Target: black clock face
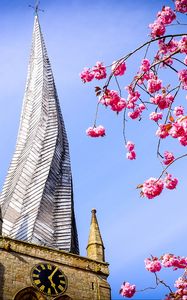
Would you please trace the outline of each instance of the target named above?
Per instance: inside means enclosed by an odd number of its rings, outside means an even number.
[[[31,272],[31,277],[33,285],[41,292],[49,296],[56,296],[65,292],[67,288],[67,279],[66,277],[59,267],[51,264],[44,263],[40,263],[33,268]]]

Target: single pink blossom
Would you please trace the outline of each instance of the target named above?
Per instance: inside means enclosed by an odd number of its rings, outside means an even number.
[[[112,110],[117,112],[117,113],[121,111],[125,108],[126,108],[126,103],[125,99],[123,99],[121,98],[119,102],[115,104],[112,104],[111,107]]]
[[[176,19],[176,15],[174,11],[169,7],[168,6],[164,6],[162,9],[162,11],[158,12],[157,17],[159,22],[161,22],[163,24],[168,25],[166,24],[171,24],[173,21],[174,20]]]
[[[79,73],[80,77],[84,83],[92,81],[94,77],[94,75],[92,71],[93,70],[91,70],[88,68],[84,68],[84,69],[80,74]]]
[[[101,137],[105,136],[105,128],[102,126],[100,125],[96,127],[90,127],[86,130],[86,134],[91,137]]]
[[[167,174],[167,175],[164,180],[165,184],[165,186],[166,188],[171,190],[175,189],[178,183],[178,179],[176,178],[172,178],[172,175],[171,174]]]
[[[149,116],[150,120],[152,120],[156,122],[158,122],[158,120],[161,120],[163,116],[164,115],[160,112],[161,113],[152,112],[152,114],[151,112]]]
[[[178,106],[174,108],[174,111],[175,115],[180,117],[180,116],[184,115],[184,107],[180,106]]]
[[[178,138],[179,141],[182,146],[187,146],[187,134],[184,135]]]
[[[132,151],[127,153],[126,155],[127,159],[131,160],[135,160],[136,158],[136,154],[134,150],[132,150]]]
[[[173,137],[173,138],[177,138],[183,136],[185,133],[183,126],[178,122],[174,122],[176,123],[172,123],[172,126],[170,130],[169,131],[169,135]]]
[[[140,117],[141,113],[141,110],[138,108],[136,109],[132,112],[128,112],[128,116],[132,119],[138,119],[136,118]]]
[[[154,272],[156,272],[160,271],[162,267],[160,261],[159,262],[158,258],[154,257],[153,258],[149,259],[151,258],[147,258],[143,261],[145,262],[145,267],[148,271],[156,273]]]
[[[144,72],[148,72],[150,69],[150,65],[151,65],[149,60],[147,59],[143,59],[141,63],[140,70],[140,71]]]
[[[96,62],[96,64],[92,69],[93,75],[94,73],[94,78],[98,79],[99,80],[106,78],[107,74],[106,73],[106,68],[103,64],[102,62]]]
[[[168,152],[170,151],[165,151],[164,154],[164,158],[163,163],[166,165],[168,165],[173,162],[175,158],[173,154],[174,153]]]
[[[125,62],[124,62],[116,61],[118,62],[113,62],[112,65],[112,71],[115,76],[120,76],[124,75],[124,74],[126,70],[126,66]]]
[[[187,54],[187,36],[183,36],[179,42],[178,43],[179,48],[181,53],[183,53]]]
[[[161,80],[156,78],[151,78],[153,79],[149,79],[147,83],[147,91],[150,93],[154,93],[160,90],[162,86],[162,82]]]
[[[160,137],[161,138],[167,138],[165,137],[169,136],[167,125],[163,124],[160,124],[159,127],[156,132],[156,135]]]
[[[187,13],[187,0],[176,0],[175,3],[176,10],[182,13]]]
[[[179,80],[181,81],[183,89],[187,90],[187,69],[184,69],[178,72]]]
[[[136,286],[134,285],[130,285],[130,283],[126,282],[125,281],[122,285],[119,293],[124,297],[130,298],[133,297],[134,293],[135,295],[136,290]]]
[[[144,196],[148,198],[149,199],[151,199],[161,194],[162,191],[164,187],[164,182],[160,179],[152,178],[151,176],[151,178],[147,180],[143,183],[142,190],[142,196]]]
[[[125,147],[129,150],[128,151],[132,152],[130,151],[134,150],[135,146],[135,145],[133,142],[129,141],[128,141]]]
[[[149,23],[149,28],[151,28],[151,36],[153,39],[157,37],[159,37],[163,35],[164,35],[166,28],[165,30],[165,25],[157,20],[154,23],[150,24]]]

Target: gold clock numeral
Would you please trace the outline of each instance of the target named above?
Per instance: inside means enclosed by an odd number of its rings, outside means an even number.
[[[33,277],[39,278],[39,274],[33,274]]]
[[[44,291],[45,287],[43,284],[40,288],[41,291]]]
[[[34,283],[37,285],[41,283],[42,282],[38,279],[39,280],[34,280]]]
[[[65,284],[65,280],[60,280],[60,283]]]
[[[51,290],[52,289],[48,288],[48,293],[47,291],[48,295],[51,295]]]
[[[60,278],[65,276],[63,275],[59,275]]]
[[[41,271],[37,268],[35,268],[34,271],[37,270],[35,271],[39,272]]]
[[[52,266],[49,264],[48,263],[47,268],[50,270],[52,270]]]
[[[62,291],[65,289],[60,285],[59,284],[58,289],[60,289]]]
[[[46,269],[44,265],[42,264],[40,264],[41,267],[44,271]]]

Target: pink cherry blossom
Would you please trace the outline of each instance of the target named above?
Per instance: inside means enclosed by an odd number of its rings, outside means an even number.
[[[131,160],[135,160],[136,158],[136,154],[134,150],[133,150],[129,152],[128,151],[126,155],[127,159]]]
[[[179,80],[181,81],[183,89],[187,90],[187,69],[184,69],[178,72]]]
[[[172,126],[170,130],[169,131],[169,135],[173,137],[173,138],[177,138],[183,136],[185,132],[183,127],[182,124],[178,123],[180,122],[174,122],[176,123],[172,123]]]
[[[187,134],[184,135],[178,138],[179,141],[182,146],[187,146]]]
[[[170,106],[172,103],[174,99],[174,98],[171,94],[167,94],[167,96],[164,92],[164,94],[158,94],[153,98],[150,99],[150,103],[151,102],[155,104],[159,106],[158,107],[161,109],[164,109],[170,107]]]
[[[160,137],[161,138],[167,138],[165,137],[169,136],[167,125],[163,124],[160,124],[159,127],[156,132],[156,135]]]
[[[124,62],[116,61],[118,62],[113,62],[112,67],[112,71],[115,76],[120,76],[124,75],[124,74],[126,70],[126,66],[125,62]]]
[[[80,77],[84,83],[92,81],[94,77],[94,75],[92,71],[93,70],[91,70],[88,68],[84,68],[84,69],[80,74],[79,73]]]
[[[161,113],[152,112],[152,114],[151,112],[149,116],[150,120],[152,120],[156,122],[158,122],[159,118],[161,120],[163,116],[164,115],[160,112]]]
[[[92,69],[93,75],[94,73],[94,78],[100,80],[106,78],[107,74],[106,73],[106,68],[103,64],[102,62],[96,62],[96,64]]]
[[[135,295],[136,290],[136,286],[134,285],[130,285],[130,283],[126,282],[125,281],[122,285],[119,293],[124,297],[130,298],[133,297],[134,293]]]
[[[176,178],[172,178],[172,175],[171,174],[167,174],[167,175],[164,180],[165,184],[165,186],[166,188],[171,190],[175,189],[178,183],[178,179]]]
[[[102,126],[100,125],[96,127],[90,127],[86,130],[86,134],[91,137],[101,137],[105,136],[105,128]]]
[[[175,158],[173,154],[174,153],[168,152],[170,151],[165,151],[164,154],[164,158],[163,163],[166,165],[168,165],[173,162]]]
[[[147,83],[147,91],[150,93],[154,93],[160,90],[162,86],[160,85],[162,85],[162,81],[161,80],[156,78],[151,78],[153,79],[149,79]]]
[[[160,261],[159,262],[158,258],[154,257],[153,258],[149,259],[151,258],[147,258],[143,261],[145,262],[145,267],[148,271],[156,273],[154,272],[156,272],[160,271],[162,267]]]
[[[135,145],[133,142],[129,141],[128,141],[125,147],[129,150],[128,151],[132,152],[130,151],[134,150],[135,146]]]
[[[182,13],[187,13],[187,0],[176,0],[175,3],[176,10]]]
[[[148,72],[150,69],[150,65],[151,65],[149,60],[147,59],[143,59],[141,63],[140,70],[143,72]]]
[[[183,36],[179,42],[178,45],[181,53],[183,53],[187,54],[187,36]]]
[[[180,116],[184,115],[184,107],[180,106],[178,106],[174,108],[174,112],[176,116]]]
[[[162,11],[158,12],[157,17],[159,22],[160,22],[166,25],[169,24],[171,24],[173,21],[174,20],[176,19],[176,15],[173,10],[169,7],[168,6],[164,6],[162,9]]]
[[[138,108],[136,109],[132,112],[128,112],[128,116],[132,119],[136,119],[140,117],[142,111]]]
[[[178,50],[179,49],[178,42],[178,41],[174,39],[170,40],[168,43],[164,43],[166,42],[162,39],[158,41],[159,49],[159,53],[162,54],[170,54]]]
[[[165,27],[163,23],[162,23],[157,20],[155,22],[149,25],[149,26],[151,29],[151,34],[152,38],[160,37],[160,36],[164,35],[165,31]]]
[[[146,107],[142,102],[141,105],[140,103],[138,107],[141,112],[146,109]]]
[[[175,282],[175,287],[179,288],[177,289],[183,288],[187,288],[187,279],[183,277],[179,277]]]
[[[143,183],[142,190],[141,194],[149,199],[151,199],[159,195],[162,191],[164,187],[164,182],[160,179],[152,178],[151,176],[151,178],[147,180]]]
[[[111,109],[114,111],[119,112],[123,110],[126,106],[126,103],[125,99],[123,99],[121,98],[118,103],[114,104],[111,105]]]

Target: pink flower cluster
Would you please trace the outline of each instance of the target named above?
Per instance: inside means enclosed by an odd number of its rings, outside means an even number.
[[[133,297],[136,291],[136,286],[134,285],[129,284],[131,283],[125,282],[122,284],[120,291],[118,292],[124,297],[130,298]]]
[[[158,258],[157,257],[153,257],[151,258],[147,258],[143,261],[145,262],[145,267],[148,271],[156,273],[154,272],[156,272],[160,271],[162,267],[160,262]]]
[[[120,76],[124,75],[124,74],[126,70],[126,66],[125,62],[124,62],[116,61],[118,62],[113,62],[112,67],[112,71],[115,76]]]
[[[149,116],[150,120],[156,121],[154,122],[157,122],[162,119],[163,115],[160,111],[160,113],[154,112],[152,112],[152,114],[151,112]]]
[[[154,93],[160,90],[162,86],[162,82],[161,80],[156,77],[158,76],[154,76],[154,78],[149,79],[147,83],[147,91],[150,93]]]
[[[161,179],[151,178],[145,181],[141,187],[142,188],[141,192],[141,196],[146,197],[149,199],[152,199],[160,195],[164,188],[164,187],[171,190],[175,189],[178,183],[178,179],[176,178],[172,178],[172,176],[171,174],[167,174],[165,178],[163,180]]]
[[[86,134],[91,137],[101,137],[105,136],[105,128],[102,126],[100,125],[96,127],[90,127],[86,130]]]
[[[163,138],[167,138],[165,137],[170,136],[174,138],[178,138],[179,141],[182,146],[187,146],[187,116],[182,116],[179,118],[174,122],[167,124],[160,124],[156,132],[156,135],[163,139]]]
[[[187,0],[176,0],[175,3],[176,10],[182,13],[187,13]]]
[[[169,267],[167,268],[172,267],[173,269],[174,270],[181,269],[185,269],[187,266],[187,257],[184,257],[176,256],[173,254],[164,254],[161,258],[161,262],[164,267]]]
[[[126,155],[127,159],[132,160],[136,159],[136,154],[134,150],[135,146],[134,143],[133,143],[130,141],[128,141],[126,145],[126,147],[128,151]]]
[[[168,152],[170,151],[165,151],[164,154],[164,158],[163,163],[166,165],[168,165],[173,162],[175,158],[173,154],[174,153]]]
[[[151,34],[152,38],[160,37],[160,36],[164,35],[166,30],[165,26],[172,23],[175,20],[176,16],[175,12],[169,7],[168,6],[164,6],[162,9],[162,11],[158,12],[157,17],[157,18],[153,23],[148,26],[151,28]]]
[[[174,112],[176,116],[180,117],[184,115],[184,107],[180,106],[178,106],[174,108]]]
[[[153,98],[150,99],[150,102],[154,104],[158,105],[159,109],[161,109],[162,110],[167,108],[170,107],[174,99],[174,97],[170,94],[162,93],[164,94],[158,94]]]
[[[118,92],[114,90],[111,90],[107,89],[102,96],[99,101],[102,104],[106,106],[108,106],[114,111],[119,112],[123,110],[126,106],[126,102],[124,98],[120,97]]]
[[[187,90],[187,69],[184,69],[178,72],[179,79],[181,82],[183,89]]]
[[[88,68],[84,68],[84,69],[80,74],[79,73],[80,77],[84,83],[92,81],[94,78],[98,80],[100,80],[106,78],[107,74],[106,72],[106,68],[103,64],[102,62],[96,62],[96,64],[92,69]]]

